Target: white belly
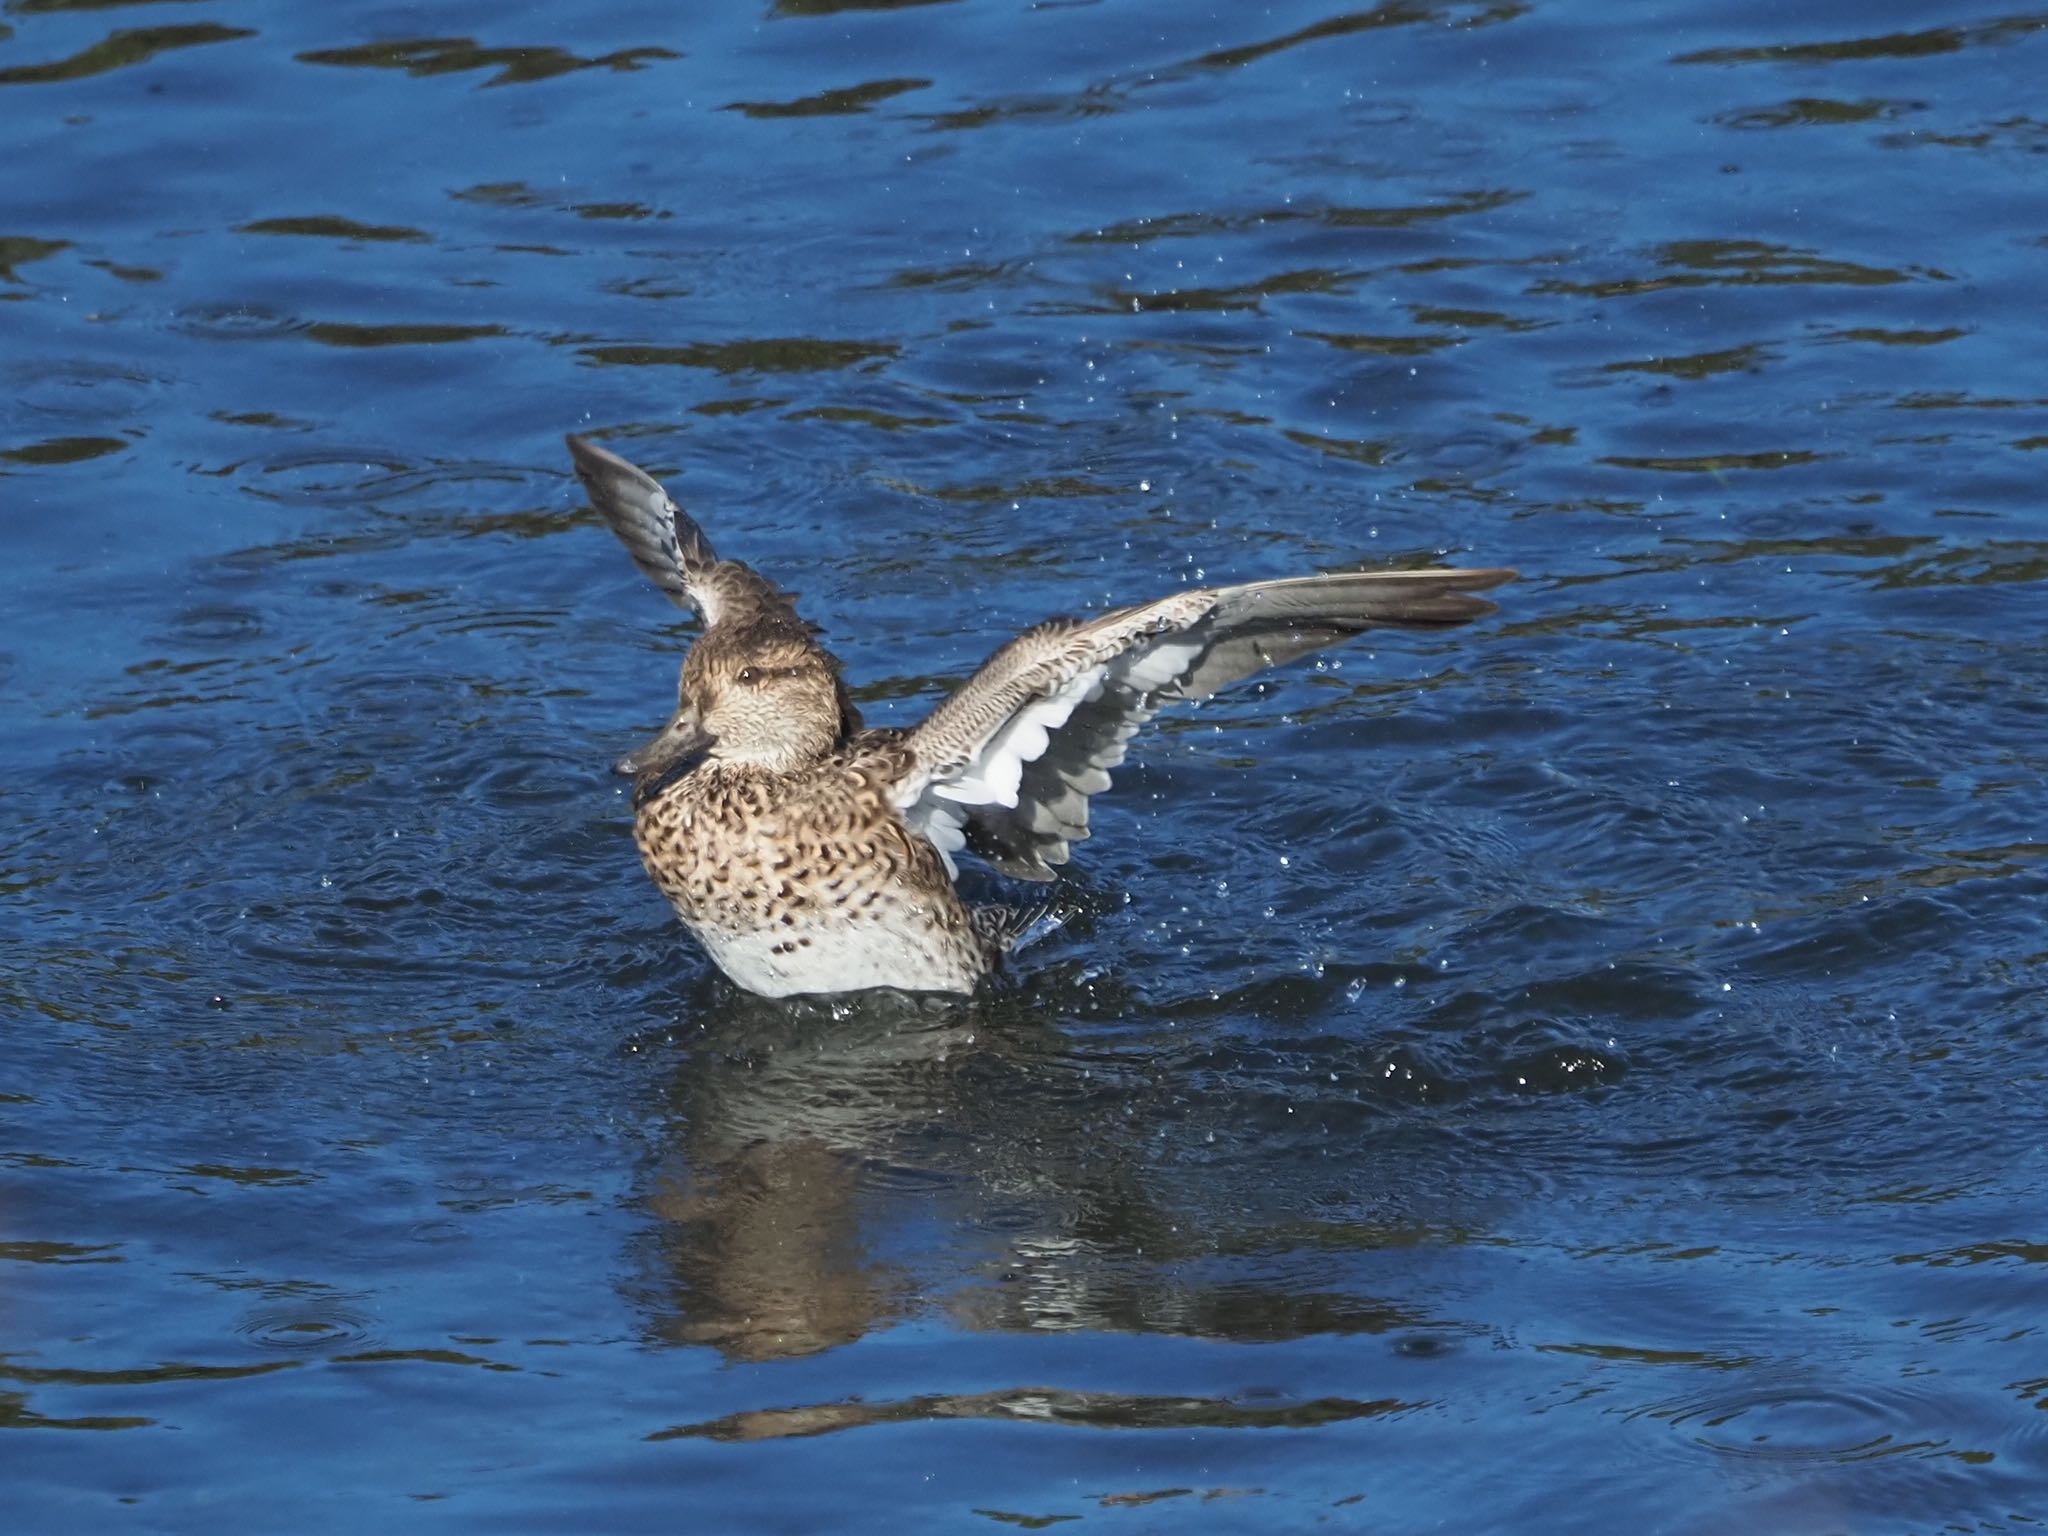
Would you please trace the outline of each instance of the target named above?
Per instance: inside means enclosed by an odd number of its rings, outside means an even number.
[[[888,988],[906,991],[971,992],[987,968],[977,949],[924,922],[892,924],[885,918],[857,923],[820,924],[799,929],[780,927],[733,932],[705,926],[692,929],[716,965],[739,986],[753,993],[771,997]]]

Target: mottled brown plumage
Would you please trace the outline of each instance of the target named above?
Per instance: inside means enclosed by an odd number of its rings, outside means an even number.
[[[785,594],[743,564],[718,559],[703,534],[652,479],[627,461],[572,435],[568,445],[591,500],[651,580],[707,624],[683,663],[676,711],[659,735],[617,764],[635,778],[636,837],[649,874],[718,966],[745,989],[774,996],[878,987],[967,993],[1000,962],[1005,924],[978,922],[954,890],[952,855],[966,847],[1012,875],[1046,881],[1088,831],[1088,798],[1104,789],[1137,729],[1169,701],[1203,698],[1241,677],[1378,626],[1439,627],[1465,623],[1494,609],[1474,595],[1514,576],[1501,569],[1337,573],[1184,592],[1085,621],[1053,620],[1011,640],[913,730],[865,730],[832,658]]]

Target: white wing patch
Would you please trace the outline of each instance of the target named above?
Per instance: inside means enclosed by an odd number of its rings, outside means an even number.
[[[955,806],[937,804],[927,799],[907,811],[906,819],[913,828],[922,832],[937,849],[950,877],[958,878],[958,867],[953,855],[965,847],[965,811]]]
[[[948,780],[930,782],[912,803],[903,807],[908,824],[928,837],[940,851],[950,871],[957,874],[952,855],[964,847],[968,806],[1017,808],[1024,767],[1047,753],[1052,734],[1066,724],[1076,708],[1101,696],[1108,667],[1099,665],[1083,669],[1055,693],[1029,701],[998,729],[959,773]]]
[[[1016,809],[1024,764],[1042,757],[1050,744],[1050,733],[1065,725],[1075,708],[1101,693],[1104,668],[1097,666],[1083,671],[1054,694],[1028,702],[991,737],[957,779],[931,785],[932,793],[965,805],[996,805]]]
[[[1196,638],[1157,641],[1150,646],[1134,649],[1117,660],[1110,669],[1110,677],[1118,685],[1136,694],[1149,694],[1176,681],[1188,671],[1205,647],[1205,641]]]

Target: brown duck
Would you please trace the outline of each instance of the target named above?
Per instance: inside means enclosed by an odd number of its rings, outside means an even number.
[[[745,990],[771,996],[877,988],[968,993],[998,966],[1013,928],[999,909],[970,910],[954,888],[954,855],[966,848],[1007,874],[1044,882],[1088,833],[1089,798],[1105,789],[1136,731],[1168,702],[1202,699],[1245,676],[1374,628],[1458,626],[1494,610],[1474,595],[1514,577],[1505,568],[1334,573],[1187,591],[1085,620],[1052,619],[1007,642],[915,728],[864,730],[833,658],[787,596],[744,564],[717,558],[701,531],[646,472],[575,435],[567,443],[590,500],[653,582],[706,626],[683,660],[676,713],[653,739],[616,764],[635,779],[636,839],[647,871],[718,967]]]

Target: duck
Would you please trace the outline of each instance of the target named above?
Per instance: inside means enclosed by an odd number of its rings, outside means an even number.
[[[1373,630],[1454,628],[1496,611],[1480,594],[1515,578],[1506,567],[1335,571],[1187,590],[1091,616],[1051,618],[1008,640],[915,726],[866,727],[835,659],[787,593],[744,563],[719,557],[699,526],[646,470],[573,433],[567,449],[590,504],[656,588],[703,623],[682,661],[675,709],[657,734],[613,765],[631,780],[635,841],[647,874],[714,966],[743,991],[771,998],[884,990],[969,995],[998,973],[1034,909],[969,903],[956,886],[962,853],[1022,881],[1051,882],[1089,831],[1089,809],[1142,727],[1168,705],[1202,700],[1248,677]]]

